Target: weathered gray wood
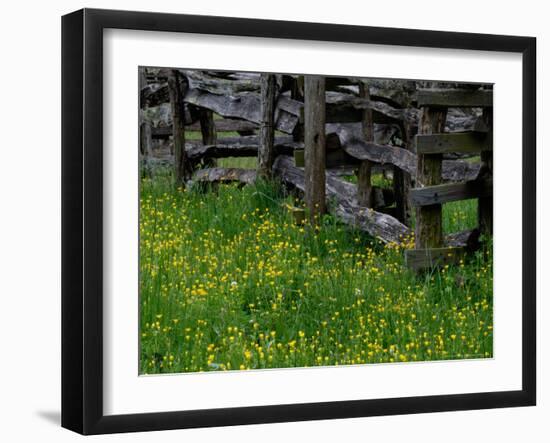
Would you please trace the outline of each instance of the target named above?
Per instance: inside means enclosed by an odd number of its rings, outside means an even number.
[[[387,145],[363,145],[359,142],[353,142],[348,144],[346,143],[342,149],[346,155],[345,156],[340,152],[333,153],[327,150],[326,169],[339,168],[356,169],[360,162],[359,158],[366,158],[373,161],[373,168],[379,168],[379,166],[390,165],[397,163],[398,167],[402,167],[404,172],[414,178],[416,174],[417,157],[413,153],[403,154],[404,149]],[[457,182],[460,181],[473,180],[478,177],[480,167],[480,163],[473,163],[461,160],[443,160],[442,165],[442,177],[443,181]],[[297,148],[294,152],[295,166],[300,167],[304,167],[304,152]],[[362,145],[360,149],[356,146]]]
[[[411,189],[410,195],[411,203],[415,206],[428,206],[473,198],[488,197],[492,196],[493,183],[491,179],[485,180],[474,180],[469,182],[445,184],[425,187],[421,188]]]
[[[479,229],[475,229],[471,230],[468,230],[447,234],[444,239],[444,247],[465,247],[466,251],[470,253],[478,250],[481,245],[479,240],[480,238],[480,233]]]
[[[238,95],[230,96],[218,95],[195,89],[190,89],[185,97],[185,102],[201,107],[209,109],[222,116],[228,118],[237,118],[260,124],[261,120],[261,116],[260,95],[256,93],[242,93]],[[302,104],[284,96],[280,96],[276,102],[275,121],[275,128],[280,131],[288,134],[292,134],[299,119]]]
[[[325,81],[323,77],[319,76],[305,75],[304,98],[304,121],[305,136],[304,140],[305,150],[305,194],[306,206],[308,210],[311,224],[315,225],[319,223],[319,217],[324,214],[326,209],[325,202],[325,163],[326,159],[325,142]]]
[[[141,164],[141,169],[142,175],[146,177],[151,176],[152,172],[150,162],[150,158],[152,151],[152,133],[150,121],[143,115],[146,113],[140,110],[140,147],[139,145]],[[139,71],[139,82],[140,90],[147,85],[146,68],[140,66]],[[146,105],[144,109],[147,109]]]
[[[417,105],[420,107],[426,106],[437,107],[493,107],[493,91],[484,89],[475,90],[445,89],[430,89],[428,90],[417,90]]]
[[[204,145],[199,141],[191,140],[186,143],[187,156],[191,159],[198,159],[203,158],[207,159],[229,157],[254,157],[258,155],[259,147],[259,140],[258,136],[244,136],[242,137],[231,137],[219,138],[215,145]],[[277,136],[274,141],[274,151],[276,155],[285,154],[291,155],[295,149],[303,149],[303,144],[294,142],[291,136]]]
[[[344,151],[349,155],[359,160],[369,160],[378,163],[385,163],[392,164],[410,173],[414,173],[416,164],[416,156],[409,151],[395,146],[387,145],[381,145],[374,143],[370,143],[355,139],[345,141],[342,146]]]
[[[216,130],[213,116],[213,112],[207,109],[199,108],[198,110],[202,141],[204,145],[215,145],[217,141],[217,134]],[[216,160],[212,157],[207,159],[203,159],[203,165],[210,167],[216,167]]]
[[[408,172],[397,166],[394,166],[393,171],[393,186],[396,203],[396,208],[395,215],[398,220],[408,226],[411,226],[411,208],[409,200],[409,196],[411,185],[411,171]],[[401,133],[403,140],[403,148],[409,152],[412,150],[412,143],[413,125],[409,122],[403,122],[401,126]],[[416,171],[416,165],[414,165]]]
[[[200,127],[203,144],[208,145],[215,145],[217,141],[217,133],[212,111],[205,109],[199,109],[199,116]]]
[[[260,176],[264,178],[271,178],[273,162],[275,157],[274,144],[274,120],[276,89],[276,77],[272,74],[261,74],[261,95],[260,110],[261,116],[259,136],[258,165],[258,171]]]
[[[442,222],[442,208],[440,204],[435,204],[430,206],[421,206],[416,208],[415,245],[416,249],[438,248],[442,246],[443,241]],[[437,185],[441,182],[442,154],[431,154],[429,155],[419,155],[417,159],[417,171],[416,176],[417,182],[417,186],[432,186]],[[438,108],[434,109],[424,106],[418,132],[425,134],[441,133],[445,126],[447,110]]]
[[[405,250],[405,260],[407,268],[417,271],[459,263],[458,262],[465,257],[465,249],[458,247],[452,247],[448,248],[415,249]]]
[[[357,122],[362,120],[363,110],[368,109],[373,110],[373,121],[376,123],[398,123],[404,121],[408,121],[413,124],[417,124],[419,119],[419,113],[417,109],[411,108],[403,109],[395,108],[386,103],[365,98],[342,93],[330,92],[326,95],[327,105],[327,112],[326,121],[329,123],[340,123]]]
[[[465,133],[452,133],[430,134],[419,134],[415,136],[417,154],[439,154],[451,152],[473,153],[492,150],[492,138],[489,133],[473,132],[467,132]]]
[[[174,152],[175,161],[174,164],[174,176],[176,186],[185,186],[186,181],[192,176],[192,166],[187,158],[185,147],[185,126],[184,103],[183,98],[187,89],[187,82],[176,69],[168,71],[168,87],[172,112],[173,130]]]
[[[216,132],[237,132],[254,131],[258,129],[258,125],[250,122],[239,120],[224,119],[222,120],[214,120],[214,125]],[[158,127],[152,127],[152,134],[153,138],[169,138],[172,134],[172,126]],[[201,126],[200,121],[190,124],[186,124],[186,131],[201,131]],[[206,110],[208,112],[212,112],[207,110]]]
[[[222,183],[239,182],[245,184],[252,184],[256,181],[257,174],[256,170],[237,168],[224,168],[216,167],[214,168],[208,168],[197,170],[193,177],[193,181],[196,182]]]
[[[480,197],[478,204],[478,225],[481,232],[486,235],[492,235],[493,231],[493,195]],[[481,159],[480,178],[492,178],[493,174],[493,152],[481,152]],[[484,122],[489,129],[487,136],[490,140],[492,146],[492,136],[493,112],[492,108],[485,108],[483,114],[483,118]]]
[[[374,210],[358,206],[356,200],[357,190],[356,186],[339,178],[335,174],[328,172],[326,176],[326,199],[335,215],[339,217],[342,221],[368,233],[385,243],[401,243],[409,237],[411,233],[407,227],[391,216]],[[304,170],[294,166],[292,157],[286,156],[277,156],[274,165],[274,172],[287,184],[305,193],[305,177]]]
[[[369,208],[373,207],[373,200],[371,178],[372,162],[369,160],[362,160],[359,166],[357,174],[357,180],[358,192],[357,199],[359,205]],[[373,111],[369,108],[362,109],[362,129],[365,142],[374,142],[374,130]],[[359,84],[359,97],[366,100],[370,101],[369,85],[362,81]]]
[[[140,154],[142,165],[142,172],[144,176],[151,176],[152,171],[151,170],[150,160],[152,149],[152,143],[151,126],[148,121],[143,121],[140,126]]]

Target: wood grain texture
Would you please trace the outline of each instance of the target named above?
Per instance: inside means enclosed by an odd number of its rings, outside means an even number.
[[[304,107],[304,119],[305,137],[304,141],[305,149],[305,194],[306,206],[308,210],[311,224],[317,224],[321,215],[325,213],[326,208],[325,197],[325,164],[326,160],[325,139],[325,81],[323,77],[319,76],[305,75],[304,96],[305,100]]]
[[[428,106],[435,107],[493,107],[493,90],[477,90],[439,89],[431,89],[427,90],[418,90],[416,99],[418,107]]]
[[[187,158],[185,146],[185,124],[184,97],[187,91],[188,85],[187,80],[181,76],[178,70],[169,70],[168,75],[168,87],[172,112],[173,130],[174,154],[175,159],[174,164],[174,174],[176,186],[185,186],[186,181],[192,176],[192,166]]]
[[[475,153],[490,150],[492,150],[492,137],[490,133],[474,132],[467,132],[465,133],[452,133],[430,134],[418,134],[415,138],[417,154],[441,154],[450,152],[469,153]]]
[[[344,222],[368,233],[385,243],[401,243],[411,235],[410,229],[390,215],[372,209],[359,207],[356,200],[357,188],[354,184],[345,181],[328,171],[326,177],[326,198],[330,205],[331,212],[337,216]],[[295,166],[291,156],[278,156],[274,163],[274,171],[281,180],[288,185],[305,193],[306,183],[304,170]]]
[[[360,206],[371,208],[373,205],[373,200],[371,179],[372,161],[368,160],[362,160],[359,166],[357,174],[357,180],[358,192],[357,199]],[[374,130],[373,111],[369,108],[362,109],[362,120],[361,120],[363,136],[366,142],[374,142]],[[366,100],[370,101],[369,84],[362,81],[359,84],[359,97]]]
[[[271,177],[272,171],[272,167],[275,156],[274,143],[274,116],[275,110],[276,88],[277,88],[275,75],[269,74],[261,74],[261,91],[260,112],[261,116],[259,136],[258,165],[258,172],[260,177],[267,178]]]
[[[474,180],[466,182],[445,184],[412,189],[410,195],[411,203],[415,206],[427,206],[474,198],[488,197],[492,196],[493,184],[491,179],[485,180]]]
[[[436,248],[441,247],[443,242],[442,221],[442,208],[440,204],[436,204],[429,206],[421,206],[416,208],[415,247],[419,249]],[[441,154],[433,154],[429,155],[419,155],[417,159],[417,169],[416,173],[417,183],[421,186],[432,186],[440,184],[442,169],[442,158]],[[435,109],[424,107],[423,110],[419,128],[420,134],[430,134],[443,132],[447,113],[446,109]]]

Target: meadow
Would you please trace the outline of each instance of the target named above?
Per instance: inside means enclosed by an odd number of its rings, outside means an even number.
[[[403,262],[403,247],[412,247],[412,241],[404,246],[385,245],[327,215],[318,230],[295,223],[285,206],[301,204],[278,183],[259,182],[248,186],[222,185],[215,188],[196,187],[175,190],[169,172],[160,170],[151,178],[142,179],[140,191],[140,374],[146,374],[359,364],[492,357],[492,258],[490,241],[486,241],[484,249],[458,265],[417,275],[407,270]],[[476,200],[470,200],[444,205],[444,229],[449,232],[476,226]]]

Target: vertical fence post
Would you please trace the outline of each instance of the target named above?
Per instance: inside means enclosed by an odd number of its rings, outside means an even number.
[[[359,166],[357,174],[357,195],[358,205],[370,208],[373,206],[372,197],[372,187],[371,178],[372,162],[368,160],[362,160]],[[364,109],[362,115],[362,130],[364,138],[366,142],[374,142],[374,132],[373,113],[372,109]],[[369,101],[370,99],[369,85],[360,79],[359,86],[359,96]]]
[[[175,162],[174,166],[175,176],[175,183],[177,187],[181,186],[185,186],[187,180],[191,177],[192,169],[186,154],[185,145],[185,124],[184,97],[187,91],[188,85],[187,81],[182,76],[178,70],[172,69],[168,71],[167,80],[172,113],[173,129],[173,138]]]
[[[478,225],[481,233],[488,235],[492,235],[493,231],[493,196],[489,197],[483,197],[478,199]],[[482,151],[480,155],[481,163],[480,179],[492,178],[493,162],[493,152],[492,151]],[[484,122],[490,130],[487,137],[492,137],[492,128],[493,112],[492,108],[483,108],[483,116]]]
[[[291,94],[291,99],[302,102],[304,101],[304,76],[297,76],[292,83]],[[301,110],[302,112],[299,121],[296,126],[292,134],[293,140],[299,142],[304,140],[304,130],[303,111],[303,107]]]
[[[142,164],[142,176],[150,177],[152,172],[151,170],[150,159],[152,147],[152,131],[150,122],[144,117],[140,127],[140,153]]]
[[[304,96],[305,150],[304,154],[305,160],[305,196],[311,224],[317,224],[319,220],[319,216],[325,212],[325,182],[326,176],[325,169],[326,165],[325,138],[326,103],[325,100],[325,78],[320,76],[305,75]]]
[[[442,204],[435,204],[433,205],[416,207],[416,216],[415,245],[417,249],[437,248],[443,246],[442,217]],[[427,154],[425,155],[418,155],[417,176],[417,187],[431,186],[440,184],[441,180],[442,166],[442,154]],[[444,130],[447,112],[447,108],[437,108],[423,107],[422,115],[419,128],[419,133],[424,134],[429,134],[442,133]]]
[[[199,120],[203,145],[215,145],[217,142],[217,135],[213,112],[211,110],[203,108],[198,108]],[[203,162],[205,167],[216,167],[216,159],[212,158],[204,159]]]
[[[409,173],[394,165],[393,172],[393,186],[396,204],[396,217],[399,221],[407,226],[411,226],[411,210],[409,200],[409,196],[411,185],[411,177]],[[410,150],[412,149],[412,129],[410,123],[405,120],[401,126],[401,130],[405,149]]]
[[[140,130],[140,144],[139,148],[142,170],[142,175],[147,177],[151,176],[151,172],[150,157],[152,153],[152,131],[151,124],[146,115],[147,105],[143,106],[140,102],[140,113],[141,117]],[[139,67],[139,83],[140,91],[147,86],[146,72],[144,67]]]
[[[272,174],[272,168],[274,160],[274,116],[275,110],[276,88],[277,88],[275,75],[271,74],[261,74],[261,118],[259,134],[258,167],[260,176],[264,178],[269,178]]]

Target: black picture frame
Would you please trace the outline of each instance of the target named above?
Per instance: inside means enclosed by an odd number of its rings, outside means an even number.
[[[536,94],[536,38],[387,28],[157,13],[83,9],[64,16],[62,20],[62,426],[83,434],[95,434],[309,420],[480,409],[536,405]],[[122,415],[103,415],[103,299],[103,150],[102,146],[103,128],[103,30],[108,28],[325,41],[522,53],[523,74],[522,167],[523,219],[522,299],[522,389],[516,391],[471,393],[463,394],[263,406]]]

